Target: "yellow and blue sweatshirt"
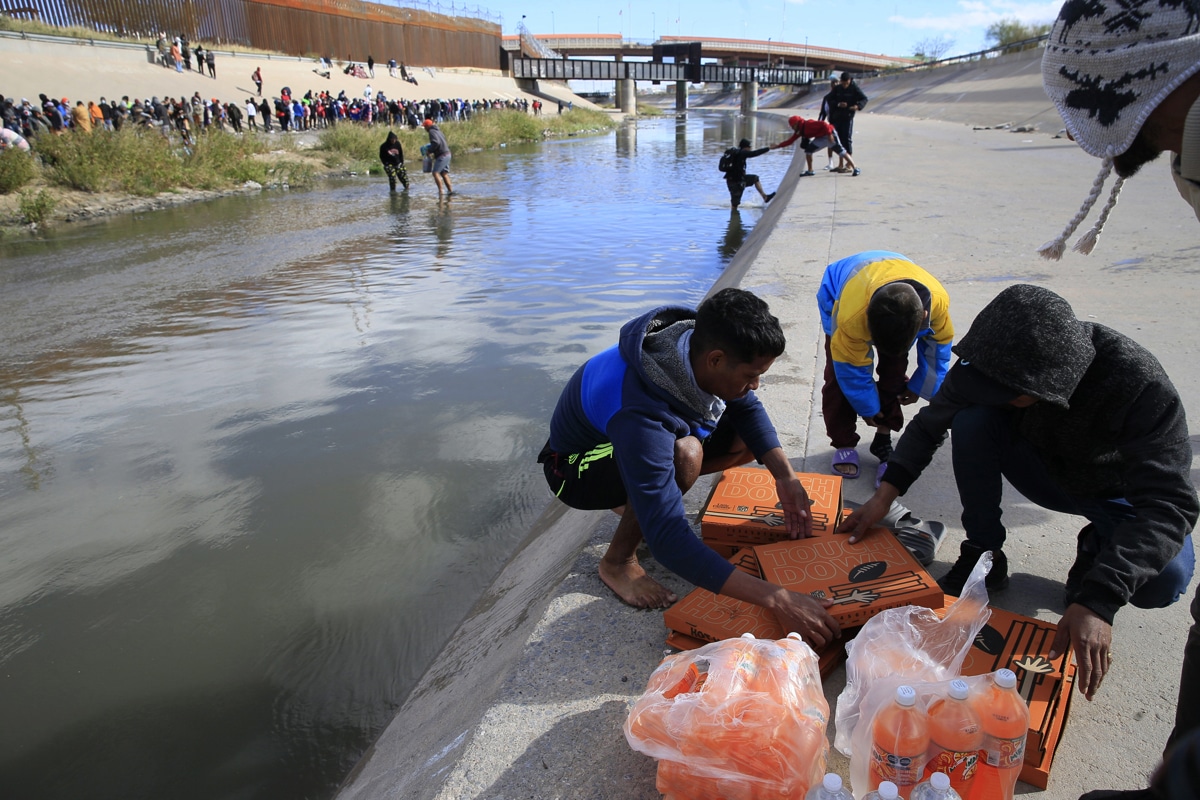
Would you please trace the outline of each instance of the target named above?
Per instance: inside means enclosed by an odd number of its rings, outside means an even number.
[[[908,383],[908,389],[928,401],[936,393],[949,368],[954,331],[949,312],[949,298],[946,291],[934,277],[903,255],[886,251],[865,251],[830,264],[826,269],[817,296],[824,331],[830,338],[830,351],[838,385],[857,414],[868,419],[878,414],[881,407],[872,372],[874,350],[867,322],[867,307],[874,293],[886,284],[903,281],[916,288],[929,315],[927,327],[918,333],[915,341],[918,356],[916,367]]]

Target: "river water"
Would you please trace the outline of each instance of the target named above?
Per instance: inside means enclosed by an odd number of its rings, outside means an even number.
[[[455,160],[455,197],[439,202],[430,177],[414,172],[411,195],[389,196],[381,179],[350,179],[308,190],[232,198],[52,232],[43,240],[0,243],[0,324],[6,348],[0,366],[0,753],[0,797],[9,798],[327,799],[407,694],[550,499],[534,460],[560,387],[581,360],[611,343],[620,324],[654,304],[698,303],[762,213],[755,190],[733,214],[716,163],[720,151],[745,134],[767,142],[783,137],[779,123],[694,114],[641,121],[610,134],[508,148]],[[772,191],[786,169],[786,158],[774,153],[751,163]]]

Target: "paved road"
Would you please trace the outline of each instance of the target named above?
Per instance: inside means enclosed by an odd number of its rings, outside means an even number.
[[[1124,331],[1156,353],[1184,396],[1195,430],[1200,430],[1200,389],[1197,257],[1200,226],[1171,186],[1165,162],[1152,165],[1128,184],[1094,255],[1046,263],[1034,252],[1076,212],[1099,166],[1065,139],[995,130],[977,131],[960,124],[864,114],[854,140],[863,176],[790,177],[741,254],[746,271],[737,282],[765,297],[785,324],[789,345],[759,391],[798,470],[827,471],[831,454],[814,397],[819,389],[823,355],[814,293],[827,262],[867,248],[905,253],[941,279],[951,294],[954,323],[964,333],[977,311],[1006,286],[1017,281],[1047,286],[1070,300],[1079,316]],[[515,666],[476,682],[477,695],[455,683],[461,677],[470,685],[472,658],[453,646],[378,743],[344,793],[344,798],[435,797],[444,800],[534,798],[656,798],[653,761],[630,750],[620,730],[627,710],[664,652],[661,613],[632,610],[618,603],[596,578],[596,563],[616,517],[598,512],[566,515],[555,524],[586,544],[577,559],[570,547],[552,548],[553,537],[531,544],[490,598],[494,607],[540,584],[538,569],[557,587],[548,599],[524,609],[539,619],[529,632],[515,623],[498,633],[484,608],[464,629],[476,637],[475,652],[500,670],[509,652]],[[1122,610],[1115,623],[1113,672],[1094,703],[1077,695],[1045,800],[1066,800],[1094,787],[1133,788],[1152,770],[1171,727],[1182,647],[1189,620],[1185,602],[1163,611]],[[1009,490],[1007,512],[1012,585],[992,598],[993,604],[1053,622],[1061,613],[1061,582],[1071,562],[1079,520],[1033,508]],[[933,575],[952,561],[962,537],[947,448],[904,500],[918,516],[946,522],[951,531]],[[848,498],[863,501],[872,488],[866,479],[847,483]],[[825,683],[831,708],[844,682],[841,669]],[[682,594],[688,587],[653,564],[651,569]],[[834,753],[830,767],[848,777],[848,763]],[[694,509],[703,500],[703,486],[688,495]]]

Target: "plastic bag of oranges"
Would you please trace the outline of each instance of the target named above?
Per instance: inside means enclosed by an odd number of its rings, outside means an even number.
[[[749,634],[667,657],[652,674],[643,695],[634,705],[625,724],[625,735],[632,748],[659,760],[657,787],[668,800],[802,800],[810,786],[819,783],[824,773],[827,750],[826,729],[829,711],[821,683],[816,653],[795,634],[779,641],[759,640]]]

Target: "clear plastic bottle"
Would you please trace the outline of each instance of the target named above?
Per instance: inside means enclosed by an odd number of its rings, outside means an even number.
[[[922,778],[930,741],[928,716],[918,703],[915,690],[911,686],[903,685],[897,688],[894,701],[878,711],[872,725],[872,747],[869,766],[869,789],[876,789],[884,779],[895,783],[902,798],[909,800],[913,788]]]
[[[877,789],[870,792],[864,796],[863,800],[898,800],[899,796],[898,786],[890,781],[882,781]]]
[[[962,800],[961,795],[952,787],[950,778],[944,773],[936,772],[928,780],[917,785],[912,792],[911,800]]]
[[[984,738],[977,776],[971,789],[970,800],[1013,800],[1015,785],[1024,762],[1024,753],[1029,721],[1027,705],[1016,689],[1016,674],[1005,668],[994,673],[988,685],[972,699],[979,716]]]
[[[946,696],[937,698],[930,703],[928,711],[930,722],[930,749],[925,768],[925,780],[930,779],[936,773],[945,773],[958,796],[967,797],[976,775],[980,749],[983,745],[983,735],[979,715],[969,701],[969,686],[964,680],[956,679],[949,683]]]
[[[827,773],[824,777],[822,783],[812,787],[805,796],[805,800],[854,800],[853,795],[844,787],[842,778],[834,773]]]

